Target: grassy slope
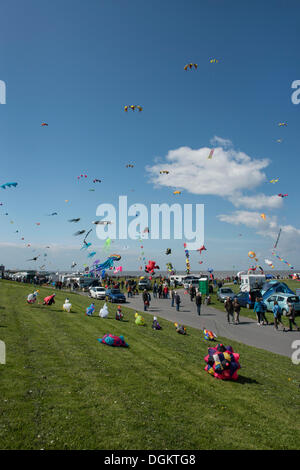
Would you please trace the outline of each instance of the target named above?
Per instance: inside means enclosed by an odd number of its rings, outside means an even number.
[[[205,372],[203,359],[208,345],[200,331],[188,328],[188,336],[177,335],[171,323],[161,319],[162,331],[151,330],[151,316],[146,314],[147,327],[139,327],[134,324],[134,312],[123,308],[127,322],[119,323],[112,318],[116,307],[110,307],[111,319],[101,319],[97,316],[87,318],[83,313],[90,300],[75,294],[69,296],[73,305],[72,313],[68,314],[60,310],[66,294],[57,292],[56,304],[49,307],[40,305],[26,305],[26,295],[32,290],[31,286],[1,281],[0,286],[0,338],[7,343],[7,365],[0,365],[0,448],[5,449],[227,449],[298,448],[300,435],[299,415],[300,405],[299,396],[300,366],[292,365],[290,359],[232,342],[232,346],[241,354],[240,382],[225,382],[216,380]],[[112,348],[100,344],[96,339],[106,333],[123,334],[130,345],[130,349]],[[41,289],[39,300],[50,291]],[[103,302],[96,301],[97,313]]]
[[[225,312],[224,304],[218,300],[216,294],[218,289],[215,287],[214,292],[211,296],[212,302],[211,306]],[[256,319],[256,315],[253,311],[253,309],[248,309],[243,307],[241,310],[240,315],[250,318]],[[296,293],[296,288],[300,288],[300,282],[292,280],[282,280]],[[240,290],[239,286],[233,284],[226,284],[226,286],[230,287],[234,292],[238,293]],[[266,312],[266,317],[270,323],[274,322],[273,312]],[[289,324],[287,319],[282,315],[283,324],[288,327]],[[296,319],[297,326],[300,326],[300,320],[299,315]]]

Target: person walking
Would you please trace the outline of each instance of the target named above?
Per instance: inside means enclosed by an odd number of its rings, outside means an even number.
[[[289,330],[287,331],[293,331],[293,325],[295,326],[297,331],[300,331],[300,327],[295,323],[295,309],[293,304],[289,302],[288,305],[288,310],[287,317],[289,321]]]
[[[171,295],[171,307],[174,307],[174,303],[176,294],[175,290],[172,290]]]
[[[237,298],[234,298],[233,305],[234,314],[234,318],[235,324],[239,324],[240,323],[239,318],[241,306],[240,305]]]
[[[196,296],[196,290],[194,286],[191,286],[189,290],[190,296],[190,300],[193,301],[195,296]]]
[[[202,297],[201,291],[200,293],[199,291],[196,295],[195,300],[197,310],[197,314],[200,315],[201,313]]]
[[[144,304],[144,311],[147,311],[147,308],[149,303],[148,294],[146,290],[147,289],[144,289],[143,296],[142,296]]]
[[[153,297],[156,298],[157,298],[157,291],[158,287],[156,282],[155,280],[153,287]]]
[[[257,297],[254,305],[254,312],[256,313],[257,319],[257,325],[259,326],[263,325],[263,319],[265,318],[264,309],[265,311],[264,305],[261,298]]]
[[[159,298],[162,298],[162,286],[163,285],[159,284],[158,289],[158,294]]]
[[[175,300],[176,306],[176,310],[179,311],[181,300],[179,295],[176,291]]]
[[[281,307],[279,306],[277,301],[275,301],[274,304],[273,308],[274,322],[274,326],[277,331],[279,323],[283,328],[284,333],[286,330],[284,325],[281,320]]]
[[[233,305],[232,301],[230,297],[227,297],[227,298],[224,304],[225,309],[227,313],[227,320],[229,324],[230,322],[230,317],[232,317],[232,323],[233,321]]]

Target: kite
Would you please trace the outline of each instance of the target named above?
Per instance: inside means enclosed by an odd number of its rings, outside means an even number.
[[[169,171],[165,170],[163,170],[159,172],[161,173],[159,174],[169,174]]]
[[[113,268],[114,262],[119,261],[120,261],[121,257],[121,256],[117,254],[114,254],[107,258],[107,260],[100,264],[97,263],[96,265],[95,262],[92,268],[91,267],[91,272],[95,271],[99,272],[104,270]]]
[[[234,352],[231,346],[226,347],[222,344],[218,344],[217,347],[211,348],[213,347],[208,348],[208,355],[204,359],[207,364],[205,370],[216,378],[224,380],[238,380],[238,376],[237,372],[240,367],[239,361],[240,355]]]
[[[270,183],[274,184],[278,182],[279,181],[279,177],[275,178],[269,181]]]
[[[266,216],[263,212],[261,215],[260,213],[260,217],[264,220],[266,220]]]
[[[210,59],[210,63],[218,63],[218,60],[214,58],[215,59]]]
[[[90,192],[95,192],[95,189],[89,189]]]
[[[95,179],[94,178],[93,183],[97,183],[97,182],[101,183],[101,180],[97,179]]]
[[[79,249],[82,250],[87,249],[93,244],[91,243],[86,243]]]
[[[148,263],[149,264],[145,266],[145,272],[152,274],[154,274],[154,270],[156,269],[160,269],[158,265],[157,266],[155,261],[153,261],[149,260]]]
[[[100,343],[114,347],[129,347],[128,343],[125,342],[124,336],[117,336],[110,334],[105,334],[102,338],[98,338],[98,340]]]
[[[80,221],[82,219],[78,218],[73,218],[75,219],[70,219],[69,222],[73,222],[76,223]]]
[[[44,122],[41,123],[42,128],[44,126],[48,126],[48,124]]]
[[[72,268],[74,268],[77,264],[77,263],[73,261],[71,267]]]
[[[166,263],[167,270],[169,273],[173,273],[174,271],[174,269],[172,263]]]
[[[126,168],[134,168],[134,165],[130,164],[128,164],[127,163]]]
[[[171,249],[169,248],[167,248],[165,254],[167,255],[171,254]]]
[[[280,143],[284,140],[280,139],[277,139],[276,142],[278,143]]]
[[[252,259],[255,258],[256,258],[256,253],[253,251],[249,251],[248,253],[248,257]]]
[[[210,341],[214,341],[217,337],[213,332],[206,329],[203,329],[204,337],[205,339]]]
[[[96,252],[94,252],[96,251],[92,252],[88,254],[88,258],[90,258],[96,255]]]
[[[208,157],[208,159],[211,159],[213,155],[214,151],[214,149],[212,149],[209,154]]]
[[[194,66],[194,69],[197,69],[198,65],[199,64],[192,63],[188,63],[190,64],[186,64],[184,68],[185,72],[186,71],[189,69],[191,70]]]
[[[47,216],[54,216],[59,214],[56,212],[54,212],[50,214],[47,214]]]
[[[128,109],[132,109],[130,110],[135,111],[136,107],[139,111],[140,112],[144,109],[139,105],[128,105],[124,107],[124,111],[127,112],[128,112]]]
[[[82,175],[78,176],[77,177],[78,180],[82,178],[87,178],[87,174],[80,174]]]
[[[82,230],[78,231],[73,234],[74,236],[78,236],[83,234],[87,231],[85,230]]]
[[[55,303],[55,299],[54,298],[56,294],[52,294],[52,295],[45,297],[44,300],[43,305],[50,305],[54,303]]]
[[[108,237],[105,241],[103,248],[104,252],[105,251],[109,250],[111,243],[111,239]]]
[[[149,227],[145,227],[145,230],[144,228],[143,233],[150,233]]]
[[[278,255],[277,255],[273,250],[272,255],[276,257],[282,262],[286,264],[292,269],[294,269],[294,267],[289,263],[281,257]]]
[[[287,123],[285,122],[281,122],[279,123],[278,124],[279,127],[287,126]]]
[[[0,186],[2,189],[6,189],[6,187],[10,188],[11,187],[15,187],[19,184],[16,182],[12,182],[10,183],[6,183]]]
[[[285,194],[279,193],[278,196],[282,198],[289,196],[287,195],[289,194]]]
[[[135,315],[135,323],[140,326],[145,326],[145,321],[142,315],[136,312]]]
[[[64,303],[63,306],[63,310],[69,313],[70,313],[72,306],[72,305],[69,300],[70,299],[66,298]]]
[[[37,259],[41,256],[39,255],[31,259],[27,260],[28,261],[37,261]]]
[[[175,329],[176,327],[176,332],[180,334],[186,335],[186,328],[184,326],[177,323],[174,323]]]
[[[94,303],[91,303],[89,307],[86,308],[86,315],[91,316],[92,316],[95,311],[95,307]]]
[[[110,221],[100,220],[102,221],[93,221],[92,223],[96,225],[105,225],[112,224],[112,222]]]
[[[281,228],[280,228],[277,238],[275,244],[273,248],[275,249],[277,246],[281,233]]]
[[[203,244],[197,251],[199,251],[200,255],[202,252],[203,251],[207,251],[207,250]]]
[[[117,272],[122,272],[123,271],[123,267],[121,266],[119,266],[115,268],[114,273],[115,274],[119,273]]]
[[[274,269],[274,265],[273,265],[272,261],[271,261],[267,259],[263,260],[265,261],[265,263],[273,269]]]
[[[174,195],[181,194],[181,191],[177,190],[173,192]]]
[[[189,256],[189,252],[186,248],[186,243],[184,243],[185,252],[186,260],[186,273],[189,274],[190,272],[190,267]]]

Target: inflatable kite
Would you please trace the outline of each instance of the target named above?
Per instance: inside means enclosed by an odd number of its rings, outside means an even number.
[[[15,182],[11,182],[13,183],[6,183],[0,186],[2,189],[6,189],[6,187],[10,188],[11,187],[15,187],[19,184]]]
[[[35,291],[34,293],[29,294],[27,298],[27,302],[28,304],[32,304],[36,302],[37,296],[39,291]]]
[[[72,305],[67,297],[65,300],[65,303],[63,305],[63,310],[69,313],[70,313],[72,306]]]
[[[171,249],[169,248],[167,248],[165,254],[167,255],[171,254]]]
[[[145,267],[145,272],[152,274],[154,274],[154,270],[156,269],[160,269],[158,265],[157,266],[155,261],[153,261],[149,260],[147,265]]]
[[[55,299],[54,299],[56,294],[52,294],[52,295],[45,297],[44,300],[43,305],[51,305],[55,303]]]
[[[100,343],[115,347],[129,347],[128,343],[125,342],[124,336],[117,336],[110,334],[105,334],[102,338],[98,338],[98,340]]]
[[[182,325],[177,324],[179,323],[174,323],[175,329],[176,327],[176,332],[180,334],[186,335],[186,328]]]
[[[128,112],[128,109],[132,109],[130,110],[135,111],[136,107],[139,111],[140,112],[144,109],[139,105],[128,105],[124,107],[124,111],[127,112]]]
[[[154,316],[152,325],[152,329],[156,330],[160,330],[161,328],[161,327],[158,321],[156,316]]]
[[[113,262],[120,261],[121,257],[121,256],[117,254],[113,254],[104,262],[100,264],[94,264],[91,270],[91,272],[95,271],[99,272],[104,270],[113,268],[114,264],[115,263]]]
[[[92,316],[95,311],[95,307],[94,303],[90,303],[92,304],[90,306],[86,308],[86,315],[91,316]]]
[[[226,347],[222,344],[218,344],[216,347],[212,347],[208,348],[208,355],[204,359],[207,364],[205,370],[210,374],[219,379],[224,380],[238,380],[238,376],[237,372],[240,368],[239,359],[240,355],[234,352],[231,346]]]
[[[214,341],[217,337],[213,332],[206,329],[203,329],[204,336],[205,340],[212,341]]]
[[[194,66],[194,69],[197,69],[198,65],[199,64],[192,63],[188,63],[190,64],[186,64],[184,67],[185,72],[186,71],[189,69],[191,70]]]
[[[261,215],[260,213],[260,217],[264,220],[266,220],[266,216],[263,212]]]
[[[256,257],[256,253],[253,251],[249,251],[248,253],[248,257],[252,259]]]
[[[99,316],[102,318],[107,318],[109,314],[108,308],[106,303],[104,303],[104,306],[100,309]]]
[[[145,326],[145,321],[142,315],[136,312],[135,315],[135,323],[140,326]]]

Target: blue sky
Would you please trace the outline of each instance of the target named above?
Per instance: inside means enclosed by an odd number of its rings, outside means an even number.
[[[43,256],[44,246],[51,245],[47,258],[49,269],[65,269],[74,259],[80,265],[88,262],[85,254],[79,251],[81,240],[72,235],[77,229],[89,229],[99,203],[117,204],[118,195],[128,195],[128,203],[205,203],[205,254],[191,253],[191,268],[198,271],[198,261],[203,260],[203,268],[230,269],[234,266],[242,269],[249,265],[248,250],[255,250],[262,265],[270,257],[275,235],[280,227],[284,227],[277,252],[296,267],[300,267],[299,241],[300,227],[298,204],[299,163],[298,146],[300,105],[293,105],[291,83],[300,78],[299,53],[299,20],[300,6],[298,1],[246,2],[222,0],[192,1],[78,1],[70,0],[45,2],[12,0],[2,5],[1,14],[3,21],[0,33],[1,68],[0,77],[7,85],[6,105],[0,105],[0,128],[1,182],[18,181],[18,188],[0,191],[0,261],[9,267],[32,268],[36,264],[27,262],[35,250]],[[176,269],[184,269],[185,263],[183,241],[147,241],[143,244],[146,259],[154,259],[163,267],[170,260]],[[121,253],[123,269],[138,269],[139,242],[124,243],[115,241],[114,250]],[[98,258],[104,258],[103,244],[93,233],[91,239]],[[122,108],[127,104],[141,104],[144,112],[125,113]],[[198,63],[198,69],[185,72],[182,67],[189,62]],[[169,179],[161,179],[159,168],[170,167]],[[78,226],[66,222],[71,217],[83,217]],[[206,153],[212,148],[216,149],[212,160],[207,162]],[[77,174],[88,173],[88,181],[77,181]],[[268,197],[286,192],[289,196],[283,200]],[[278,175],[281,179],[276,185],[267,182]],[[182,195],[175,197],[172,191],[182,187]],[[172,247],[172,256],[163,255],[167,247]],[[93,185],[92,178],[103,179],[101,184]],[[58,216],[48,218],[45,214],[58,211]],[[266,223],[262,225],[261,212],[266,214]],[[278,269],[286,267],[282,263],[274,261]],[[279,127],[278,122],[288,122],[288,127]],[[125,168],[127,163],[134,163],[134,169]],[[49,127],[41,127],[41,121],[47,122]],[[218,63],[210,63],[211,58],[219,59]]]

